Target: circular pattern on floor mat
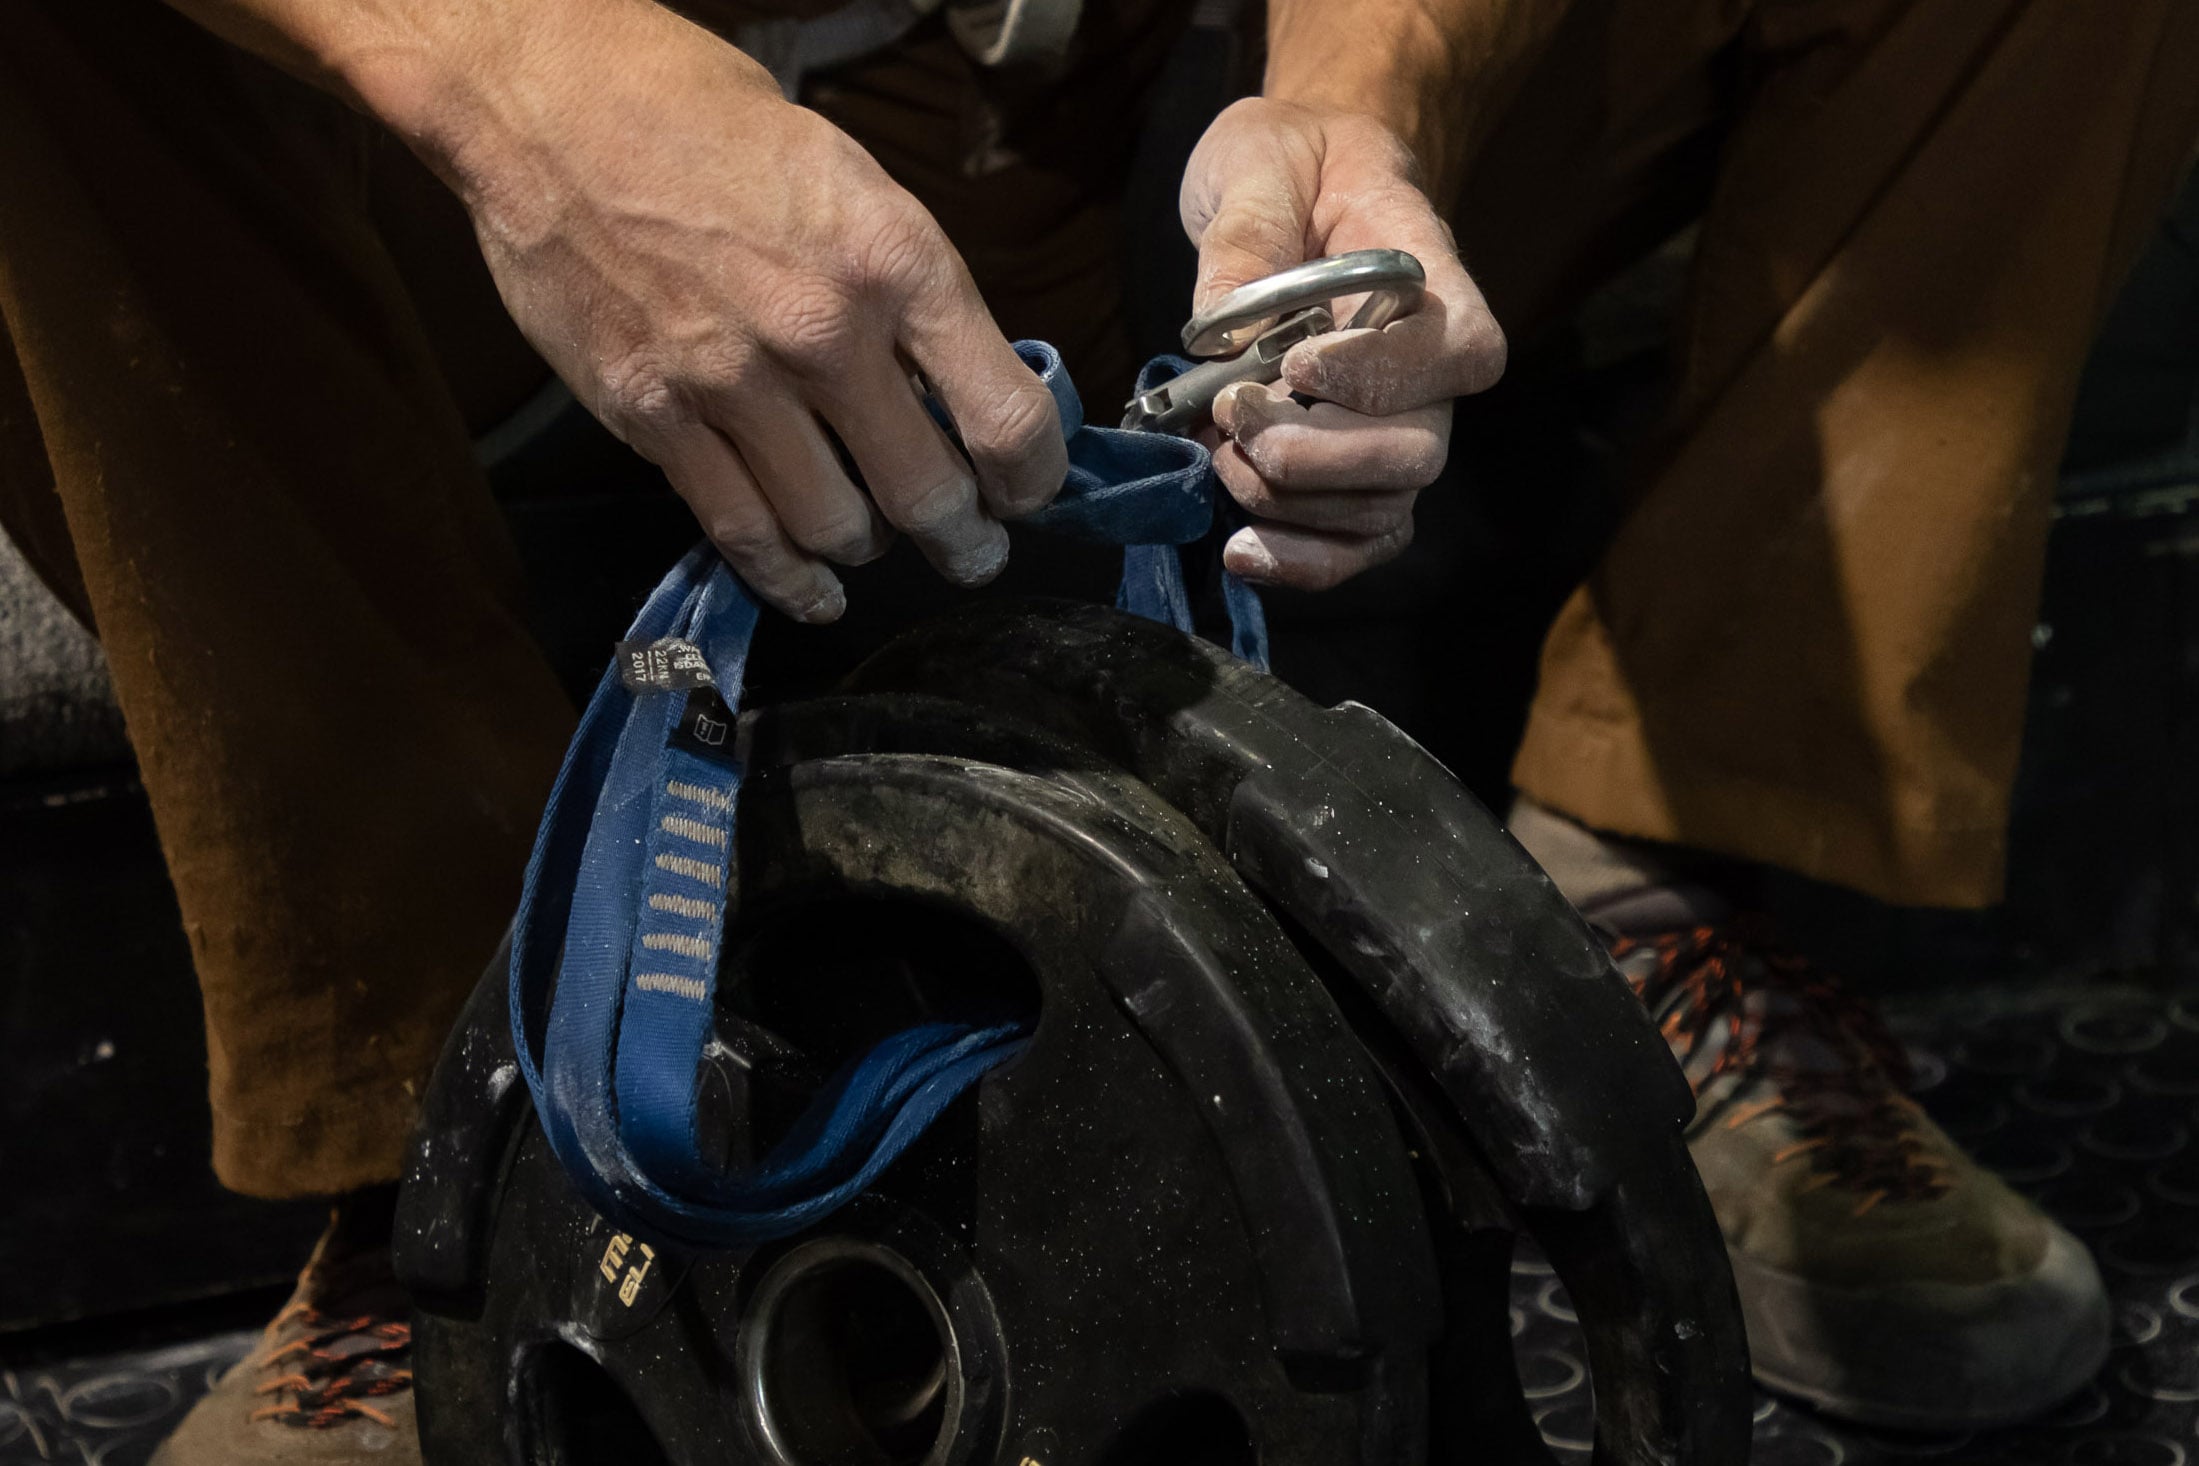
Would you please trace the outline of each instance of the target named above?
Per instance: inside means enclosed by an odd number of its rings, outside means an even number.
[[[247,1353],[259,1339],[257,1333],[240,1331],[169,1347],[34,1368],[0,1369],[0,1466],[43,1466],[47,1463],[93,1466],[142,1466],[156,1446],[219,1375]]]
[[[1989,1466],[2192,1466],[2199,1443],[2199,1144],[2199,991],[2170,996],[2121,987],[1947,998],[1890,1008],[1889,1016],[1913,1057],[1921,1103],[1976,1156],[2090,1245],[2117,1306],[2109,1363],[2093,1383],[2026,1426],[1975,1434],[1905,1435],[1844,1425],[1799,1404],[1761,1396],[1751,1466],[1894,1466],[1907,1461]],[[1537,1395],[1536,1417],[1557,1461],[1570,1466],[1587,1461],[1593,1408],[1581,1344],[1562,1285],[1539,1257],[1522,1256],[1513,1268],[1515,1334],[1524,1374],[1546,1383],[1581,1373],[1573,1389]]]

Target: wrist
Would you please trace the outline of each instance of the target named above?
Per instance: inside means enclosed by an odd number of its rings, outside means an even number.
[[[1279,0],[1270,7],[1269,52],[1263,95],[1323,112],[1371,118],[1397,137],[1411,153],[1430,192],[1443,199],[1458,166],[1457,125],[1468,80],[1454,63],[1457,51],[1422,6],[1349,7]],[[1348,42],[1336,29],[1347,20],[1352,28]]]

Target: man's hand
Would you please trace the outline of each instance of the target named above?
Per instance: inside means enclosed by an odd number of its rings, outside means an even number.
[[[552,2],[481,37],[479,50],[424,89],[416,70],[370,55],[349,70],[364,101],[409,134],[468,204],[492,273],[515,320],[587,407],[667,474],[725,556],[760,596],[791,615],[822,623],[842,613],[845,592],[827,562],[858,564],[882,554],[895,527],[909,534],[947,578],[971,586],[997,575],[1008,553],[1002,519],[1036,510],[1060,487],[1067,465],[1052,397],[1006,343],[941,229],[855,142],[809,111],[785,103],[768,74],[728,44],[653,4]],[[924,410],[911,373],[922,372],[957,425],[967,461]],[[832,436],[870,491],[853,483]]]
[[[1237,102],[1212,124],[1187,166],[1181,197],[1183,223],[1200,253],[1195,305],[1201,310],[1237,286],[1312,258],[1365,248],[1398,248],[1417,256],[1427,272],[1426,296],[1418,310],[1381,330],[1337,331],[1297,345],[1285,356],[1281,384],[1233,386],[1217,402],[1216,423],[1228,437],[1216,451],[1217,475],[1257,522],[1235,533],[1224,547],[1225,566],[1248,579],[1306,589],[1329,588],[1398,554],[1411,540],[1413,501],[1445,464],[1453,398],[1492,386],[1504,369],[1505,341],[1457,254],[1449,231],[1414,180],[1412,157],[1394,134],[1364,115],[1258,98]],[[1308,408],[1291,401],[1292,390],[1322,400]]]

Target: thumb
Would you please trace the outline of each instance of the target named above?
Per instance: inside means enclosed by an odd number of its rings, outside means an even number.
[[[1307,226],[1306,215],[1288,189],[1261,186],[1261,180],[1249,180],[1224,192],[1211,219],[1192,236],[1198,250],[1198,269],[1192,302],[1196,311],[1206,310],[1236,288],[1305,261]]]
[[[1209,128],[1186,167],[1179,203],[1182,224],[1199,254],[1193,309],[1204,310],[1236,287],[1305,261],[1320,168],[1318,151],[1294,131],[1275,127],[1256,98],[1233,105]]]

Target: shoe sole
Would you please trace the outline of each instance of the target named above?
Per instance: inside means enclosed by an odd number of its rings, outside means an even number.
[[[1868,1426],[1928,1432],[1979,1431],[2017,1423],[2051,1409],[2087,1384],[2104,1365],[2110,1344],[2111,1310],[2095,1264],[2081,1243],[2056,1227],[2040,1265],[2027,1277],[1985,1285],[1919,1283],[1836,1289],[1732,1253],[1749,1341],[1753,1376],[1765,1389],[1806,1402],[1831,1417]]]

